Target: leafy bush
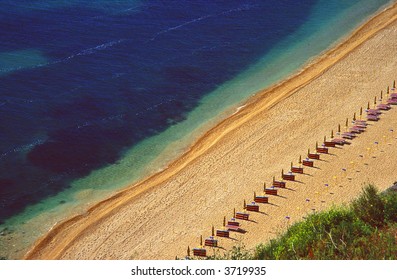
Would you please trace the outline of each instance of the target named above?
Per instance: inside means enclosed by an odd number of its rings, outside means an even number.
[[[382,198],[384,204],[385,216],[385,220],[388,222],[396,223],[397,221],[397,192],[395,191],[390,191],[386,193]]]
[[[379,194],[377,190],[374,186],[370,184],[364,188],[361,196],[352,202],[352,208],[356,216],[365,222],[373,226],[378,227],[384,225],[385,222],[384,203]]]

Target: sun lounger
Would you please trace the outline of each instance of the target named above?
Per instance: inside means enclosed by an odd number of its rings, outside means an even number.
[[[206,246],[213,247],[217,247],[218,245],[218,241],[211,236],[212,237],[210,237],[206,239],[205,240],[204,245]]]
[[[332,141],[337,145],[343,145],[347,143],[345,139],[338,138],[334,138]]]
[[[360,132],[364,132],[365,131],[365,127],[359,125],[355,125],[351,128],[359,130]]]
[[[291,174],[282,174],[282,179],[285,180],[291,181],[295,181],[295,175]]]
[[[354,133],[349,132],[345,132],[342,134],[342,138],[346,139],[350,139],[350,140],[354,138],[355,137],[356,137]]]
[[[392,98],[393,99],[388,99],[387,102],[387,104],[392,105],[397,105],[397,97],[396,99]]]
[[[236,214],[236,219],[247,220],[249,220],[249,215],[248,213],[238,212]]]
[[[318,152],[316,153],[328,154],[328,148],[324,147],[317,147],[316,151]]]
[[[306,159],[307,160],[303,160],[303,162],[302,162],[304,166],[313,167],[314,166],[314,162],[310,160]]]
[[[229,238],[229,231],[227,230],[218,230],[220,229],[216,230],[216,236],[220,237],[224,237]]]
[[[323,143],[325,147],[335,147],[335,143],[331,141],[326,141]]]
[[[376,116],[381,114],[381,111],[378,109],[368,109],[367,111],[366,109],[367,115],[374,115]]]
[[[291,172],[301,174],[303,174],[303,168],[301,167],[294,167],[294,165],[291,169]]]
[[[285,188],[286,186],[286,182],[280,181],[273,181],[273,187],[280,188]]]
[[[240,226],[240,223],[233,218],[232,219],[228,221],[227,225],[236,226]]]
[[[377,107],[377,109],[382,110],[390,110],[391,108],[391,106],[387,104],[379,104]]]
[[[308,158],[310,159],[314,159],[319,160],[320,159],[320,155],[316,153],[308,153]]]
[[[272,195],[278,196],[277,195],[277,189],[272,188],[269,188],[265,189],[265,194]]]
[[[268,203],[268,197],[266,196],[256,196],[254,199],[255,202],[258,203]]]
[[[202,248],[194,248],[193,251],[193,255],[196,256],[202,257],[206,257],[206,249]]]
[[[238,226],[230,225],[226,225],[226,228],[230,231],[236,231],[237,232],[241,230],[242,229]]]
[[[376,116],[372,115],[367,115],[367,120],[372,121],[377,121],[380,119]]]
[[[255,212],[259,212],[259,205],[258,205],[253,202],[254,203],[248,204],[246,206],[246,210],[249,211]]]
[[[351,127],[349,130],[350,133],[359,134],[362,132],[363,132],[360,128],[356,127]]]

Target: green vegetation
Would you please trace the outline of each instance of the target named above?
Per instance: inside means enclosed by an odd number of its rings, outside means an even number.
[[[350,207],[334,208],[326,212],[309,215],[304,221],[292,225],[285,234],[267,244],[261,244],[252,251],[248,251],[241,247],[236,247],[222,256],[215,256],[210,259],[285,259],[293,260],[298,259],[397,259],[397,192],[393,190],[380,194],[373,185],[368,185],[363,190],[361,196],[351,203]]]

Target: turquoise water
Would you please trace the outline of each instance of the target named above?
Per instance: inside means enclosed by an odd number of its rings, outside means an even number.
[[[4,255],[8,258],[18,258],[25,249],[39,236],[48,230],[55,222],[74,214],[83,212],[91,204],[110,195],[114,192],[145,177],[166,167],[168,163],[185,151],[202,134],[222,119],[235,112],[238,107],[243,105],[245,100],[260,90],[269,86],[295,72],[311,59],[332,46],[389,1],[372,1],[368,0],[356,1],[321,1],[316,2],[311,8],[310,13],[303,24],[292,33],[277,42],[265,53],[247,66],[231,79],[219,85],[213,90],[200,98],[196,106],[188,112],[183,120],[169,125],[160,133],[140,141],[131,148],[125,147],[121,156],[117,162],[95,170],[91,170],[86,176],[73,180],[68,188],[27,207],[20,213],[6,220],[4,224],[0,226],[0,230],[8,234],[0,239],[0,256]],[[48,59],[40,52],[32,51],[32,59],[37,60],[37,64],[48,63]],[[21,62],[21,67],[32,67],[35,63]],[[59,6],[68,5],[70,1],[56,1]]]

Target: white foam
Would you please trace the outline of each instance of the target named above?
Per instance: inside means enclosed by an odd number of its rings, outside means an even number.
[[[180,28],[194,23],[199,22],[208,18],[215,17],[232,13],[233,12],[239,12],[248,10],[256,6],[254,5],[243,5],[237,8],[231,9],[230,9],[220,13],[216,14],[210,14],[199,17],[183,23],[176,26],[170,27],[155,34],[149,41],[153,41],[159,36],[174,30],[180,29]]]
[[[23,145],[16,147],[15,147],[11,149],[6,152],[5,152],[0,155],[0,159],[12,153],[15,153],[27,151],[31,149],[36,146],[44,143],[46,139],[37,139],[39,140],[35,140],[35,141],[28,144]]]
[[[4,68],[0,69],[0,72],[12,72],[24,69],[34,69],[44,67],[61,63],[66,62],[76,57],[89,55],[94,54],[100,51],[110,48],[119,44],[127,40],[125,39],[118,39],[120,40],[109,41],[91,48],[86,49],[62,59],[60,59],[45,63],[40,63],[32,66],[22,67],[8,68]]]

